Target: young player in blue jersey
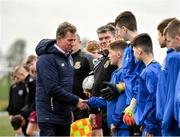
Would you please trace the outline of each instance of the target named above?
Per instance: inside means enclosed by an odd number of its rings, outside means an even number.
[[[123,122],[123,112],[126,106],[126,95],[123,87],[119,87],[122,92],[110,101],[107,101],[101,97],[91,97],[88,101],[88,105],[89,103],[90,107],[98,107],[100,108],[107,107],[107,119],[109,128],[111,128],[112,134],[114,136],[129,136],[129,127],[125,124]],[[109,55],[110,61],[112,65],[118,65],[118,69],[113,72],[111,79],[111,83],[114,84],[118,84],[119,82],[123,82],[123,77],[125,77],[121,75],[125,74],[121,72],[123,72],[123,68],[121,68],[122,64],[122,61],[123,51],[126,47],[127,46],[126,42],[125,42],[121,40],[117,40],[119,41],[115,41],[110,44]],[[100,91],[103,91],[101,92],[107,91],[112,89],[108,86]],[[110,83],[106,82],[104,83],[108,84]]]
[[[180,102],[179,101],[178,99],[180,92],[175,90],[178,89],[178,85],[176,84],[178,80],[178,76],[180,68],[180,26],[180,21],[176,19],[175,19],[171,22],[170,22],[165,30],[164,34],[166,35],[166,42],[167,46],[174,48],[176,51],[176,53],[170,57],[168,62],[167,83],[168,83],[167,88],[167,96],[165,104],[162,122],[162,127],[163,135],[166,136],[179,136],[180,134],[180,129],[178,126],[178,120],[179,114],[178,109],[179,111],[179,105],[176,105]]]
[[[107,100],[114,98],[111,96],[115,96],[117,95],[118,87],[122,85],[123,84],[125,84],[125,92],[127,96],[127,102],[126,100],[127,105],[126,109],[124,111],[124,116],[123,121],[128,125],[132,126],[130,130],[132,136],[140,136],[141,134],[139,130],[139,127],[135,125],[134,117],[134,113],[136,101],[136,96],[138,89],[138,79],[139,75],[144,68],[145,67],[144,63],[135,59],[132,47],[130,42],[132,42],[134,38],[138,33],[137,30],[137,26],[136,19],[132,12],[128,11],[125,11],[118,15],[115,20],[116,32],[116,36],[120,36],[119,39],[123,39],[129,43],[127,47],[124,51],[122,61],[122,66],[124,75],[124,83],[120,83],[115,86],[110,86],[114,88],[112,88],[112,92],[108,92],[110,93],[106,96],[102,95],[105,99],[109,99]]]
[[[125,111],[125,123],[129,125],[133,125],[135,124],[132,116],[133,110],[135,108],[128,107],[133,105],[129,103],[132,101],[130,100],[135,100],[137,92],[137,82],[138,76],[141,72],[144,67],[145,67],[144,63],[135,59],[131,44],[130,42],[127,47],[124,51],[122,61],[122,66],[124,75],[124,81],[126,90],[127,100],[127,108]],[[132,12],[128,11],[125,11],[118,15],[115,21],[116,29],[117,36],[122,36],[120,37],[126,41],[127,41],[131,42],[137,34],[137,28],[136,19]],[[113,98],[110,96],[102,96],[106,99]],[[113,90],[114,94],[111,93],[109,94],[116,95],[115,92],[116,91],[118,90]]]
[[[175,104],[174,108],[175,106],[175,119],[176,119],[178,123],[178,127],[180,128],[180,104],[179,106],[180,102],[180,91],[179,93],[180,89],[180,70],[179,72],[176,84],[175,95],[175,101],[174,106]]]
[[[157,136],[161,135],[160,124],[160,123],[156,118],[156,91],[158,78],[158,74],[160,70],[161,67],[159,63],[154,60],[153,53],[152,41],[149,35],[145,33],[143,33],[137,36],[136,36],[132,43],[133,47],[134,54],[137,60],[139,60],[143,61],[146,66],[141,73],[139,79],[139,90],[137,94],[136,103],[137,103],[136,110],[136,111],[138,115],[139,124],[143,127],[143,136]]]
[[[175,54],[174,48],[173,50],[172,47],[168,47],[166,43],[166,38],[163,32],[164,32],[164,30],[171,21],[175,19],[176,18],[168,18],[163,20],[162,20],[158,26],[157,25],[158,34],[158,38],[159,44],[161,48],[167,48],[167,54],[164,60],[162,65],[161,70],[159,73],[158,84],[157,84],[156,101],[156,118],[162,122],[162,119],[164,111],[165,104],[167,96],[167,84],[168,86],[167,79],[168,65],[169,59],[171,56]],[[164,135],[164,131],[162,129],[162,135]]]

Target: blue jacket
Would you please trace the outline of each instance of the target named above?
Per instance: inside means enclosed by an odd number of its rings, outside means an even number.
[[[133,97],[136,98],[136,95],[138,91],[139,84],[138,82],[139,76],[142,71],[145,67],[144,63],[140,61],[137,61],[135,58],[133,50],[131,44],[127,44],[129,45],[127,46],[123,53],[122,63],[123,73],[122,71],[123,75],[123,81],[125,82],[125,86],[127,99],[127,105],[128,105]]]
[[[176,127],[178,123],[177,122],[175,119],[175,118],[174,114],[177,114],[176,112],[174,113],[175,110],[177,111],[177,107],[176,110],[174,107],[175,94],[176,84],[177,81],[180,68],[180,52],[176,52],[169,60],[168,66],[167,83],[169,83],[167,89],[167,97],[166,101],[163,115],[162,128],[163,130],[167,130],[170,131],[175,125]],[[178,93],[176,94],[177,96],[178,94]],[[180,106],[176,106],[178,107]],[[177,115],[176,116],[177,118]],[[179,133],[180,135],[180,132]]]
[[[110,101],[107,101],[105,100],[101,97],[91,97],[88,102],[91,107],[96,107],[100,108],[107,107],[107,116],[108,126],[110,129],[111,125],[112,124],[113,124],[120,129],[128,129],[128,127],[127,125],[123,123],[123,112],[126,106],[126,94],[124,93],[120,93],[118,97]],[[112,75],[111,82],[115,84],[122,82],[122,69],[118,69],[114,71]]]
[[[140,75],[139,84],[139,90],[137,96],[137,106],[136,110],[139,118],[139,124],[144,126],[144,131],[154,134],[160,127],[159,121],[156,118],[156,91],[158,78],[158,74],[161,68],[160,64],[154,61],[147,65],[146,67],[142,72]]]
[[[70,58],[71,56],[66,55],[60,52],[54,45],[57,42],[54,40],[44,39],[39,42],[39,43],[36,48],[36,52],[38,56],[37,67],[36,100],[36,107],[38,122],[47,123],[61,124],[62,125],[70,124],[72,119],[71,116],[71,108],[73,104],[75,106],[78,102],[79,98],[71,93],[72,92],[73,80],[73,67],[71,63]]]
[[[174,108],[175,118],[178,123],[178,127],[180,128],[180,70],[179,72],[176,85],[175,96],[175,101],[174,106],[175,104]]]
[[[176,52],[172,49],[168,49],[167,54],[164,61],[160,72],[159,73],[159,77],[157,86],[156,99],[156,117],[157,119],[162,121],[163,113],[164,113],[164,109],[165,105],[164,104],[166,103],[167,93],[167,89],[168,85],[167,78],[168,69],[169,57],[170,59],[172,55],[173,56]]]

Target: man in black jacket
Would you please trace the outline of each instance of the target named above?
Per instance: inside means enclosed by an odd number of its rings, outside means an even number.
[[[77,96],[72,94],[73,78],[73,65],[72,58],[70,54],[75,43],[76,37],[76,27],[71,24],[67,22],[63,22],[65,23],[60,24],[57,29],[56,36],[56,40],[43,39],[36,48],[36,52],[39,57],[37,64],[37,74],[36,97],[36,107],[38,122],[40,130],[40,136],[70,136],[70,125],[72,121],[72,106],[75,106],[81,109],[85,109],[88,107],[86,101],[81,99]]]
[[[102,26],[96,30],[98,31],[97,32],[99,40],[101,52],[101,58],[99,58],[99,62],[95,65],[94,70],[94,77],[93,94],[91,95],[96,96],[100,96],[100,90],[106,87],[103,83],[105,81],[110,81],[112,72],[118,68],[117,66],[113,65],[110,64],[110,61],[108,55],[109,53],[108,48],[109,50],[109,45],[114,39],[115,41],[115,29],[113,26],[109,25],[104,25],[106,26]],[[107,125],[106,114],[106,110],[101,109],[102,119],[102,123],[103,135],[106,136],[110,136],[110,130]],[[91,109],[90,119],[94,117],[94,114],[100,113],[95,109]]]
[[[81,43],[80,37],[77,33],[76,41],[75,42],[75,46],[73,48],[72,56],[73,60],[74,72],[73,91],[73,95],[74,94],[78,96],[83,99],[87,99],[87,97],[83,92],[82,83],[85,78],[86,77],[87,77],[92,70],[94,65],[93,64],[93,56],[85,52],[80,49]],[[77,108],[75,108],[74,112],[73,110],[74,117],[74,121],[79,120],[77,119],[87,118],[88,116],[88,111],[86,110],[81,110]]]

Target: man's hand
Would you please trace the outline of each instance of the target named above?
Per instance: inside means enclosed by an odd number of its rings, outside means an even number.
[[[87,102],[89,101],[85,100],[79,98],[79,103],[78,101],[77,107],[81,110],[88,109],[89,108],[87,104]]]

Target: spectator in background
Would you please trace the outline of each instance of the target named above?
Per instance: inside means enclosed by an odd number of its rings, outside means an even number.
[[[98,59],[100,57],[99,50],[99,46],[98,42],[94,40],[95,41],[89,41],[87,42],[86,51],[91,54],[96,58],[94,59]]]
[[[37,122],[37,118],[36,114],[35,103],[36,81],[36,67],[37,57],[34,55],[29,55],[25,63],[26,69],[28,70],[29,74],[29,80],[26,80],[26,84],[29,91],[30,91],[28,95],[29,95],[28,97],[28,101],[29,107],[31,111],[29,117],[28,121],[29,120],[27,129],[26,131],[27,135],[31,136],[35,136],[39,135],[39,130]]]
[[[18,65],[20,66],[16,66],[13,72],[11,77],[13,82],[15,82],[11,85],[9,95],[9,104],[7,110],[9,114],[9,118],[14,129],[16,133],[16,135],[20,136],[22,135],[26,135],[26,130],[28,121],[27,118],[28,118],[27,115],[19,116],[25,113],[22,113],[22,110],[26,103],[26,95],[27,97],[26,87],[24,81],[28,74],[28,73],[24,68],[22,65]],[[15,117],[16,115],[20,115],[16,117]],[[22,123],[23,120],[23,125]]]
[[[37,57],[34,55],[29,55],[27,58],[27,59],[25,63],[26,68],[27,68],[30,75],[34,78],[36,77],[36,67]]]

